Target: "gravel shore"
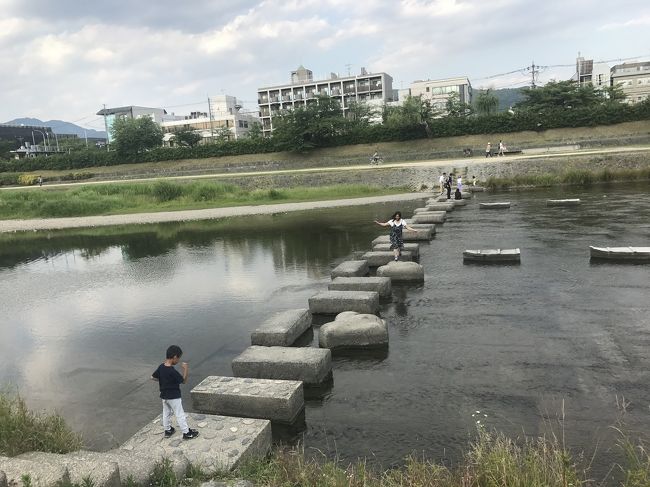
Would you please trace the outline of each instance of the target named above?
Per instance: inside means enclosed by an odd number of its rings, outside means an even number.
[[[386,202],[422,199],[430,197],[432,193],[426,192],[417,192],[373,197],[353,198],[337,200],[304,202],[253,206],[245,206],[192,210],[114,215],[42,219],[16,220],[0,220],[0,233],[27,231],[35,231],[136,224],[145,224],[216,219],[240,216],[273,214],[314,209],[364,205]]]

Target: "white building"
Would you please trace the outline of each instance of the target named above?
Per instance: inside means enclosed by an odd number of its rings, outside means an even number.
[[[468,77],[456,77],[452,78],[435,80],[422,80],[414,81],[410,86],[408,95],[415,97],[419,96],[424,100],[429,100],[433,108],[441,112],[446,111],[447,102],[452,93],[457,93],[459,102],[464,103],[471,104],[472,98],[472,87]],[[400,92],[400,101],[403,95]]]
[[[612,85],[617,85],[621,87],[626,96],[626,101],[630,104],[642,102],[650,97],[650,62],[637,62],[635,63],[625,63],[614,66],[611,70]]]
[[[314,81],[312,71],[301,66],[291,73],[291,82],[287,84],[268,87],[258,88],[258,95],[259,114],[265,136],[270,134],[273,129],[273,117],[278,115],[282,110],[288,110],[309,105],[317,102],[316,96],[327,96],[338,100],[345,115],[352,102],[366,103],[381,106],[392,99],[392,77],[385,73],[368,73],[363,67],[358,75],[340,77],[333,72],[328,79]]]
[[[112,140],[111,130],[114,122],[117,118],[130,118],[135,119],[147,116],[157,123],[161,124],[166,113],[164,109],[160,108],[156,108],[136,106],[123,106],[125,107],[105,108],[96,113],[104,118],[107,135],[107,142],[110,144]]]
[[[587,60],[582,57],[578,57],[576,60],[576,72],[572,78],[582,86],[589,84],[593,85],[596,89],[603,89],[611,85],[611,81],[610,66],[606,63],[599,63],[592,60]]]
[[[165,135],[164,140],[166,144],[172,140],[174,131],[191,130],[200,133],[205,141],[215,138],[234,140],[247,136],[250,129],[254,123],[260,123],[257,112],[243,111],[243,107],[234,96],[222,95],[209,98],[209,105],[208,112],[193,112],[189,115],[181,117],[177,116],[169,117],[160,123]]]

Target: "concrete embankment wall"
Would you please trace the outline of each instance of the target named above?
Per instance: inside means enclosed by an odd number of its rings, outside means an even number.
[[[561,155],[550,157],[515,159],[508,156],[491,158],[477,157],[461,160],[457,162],[425,167],[373,167],[368,169],[324,172],[316,172],[236,177],[228,178],[227,181],[249,189],[258,188],[281,188],[299,186],[321,186],[339,184],[365,184],[383,187],[409,187],[417,190],[423,185],[430,187],[437,186],[438,177],[442,172],[462,174],[467,184],[474,174],[480,182],[492,177],[511,177],[519,175],[561,174],[568,170],[583,170],[598,171],[608,168],[612,170],[650,167],[650,151],[635,153],[622,153],[598,155]]]

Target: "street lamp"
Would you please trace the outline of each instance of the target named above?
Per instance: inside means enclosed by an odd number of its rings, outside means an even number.
[[[36,145],[35,143],[34,136],[34,132],[39,132],[42,136],[43,137],[44,149],[46,152],[47,148],[47,143],[45,137],[45,135],[43,131],[37,129],[33,129],[32,132],[32,136],[33,144]]]

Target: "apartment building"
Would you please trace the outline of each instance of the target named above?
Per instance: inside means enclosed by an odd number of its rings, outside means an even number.
[[[611,70],[611,75],[612,85],[619,85],[625,94],[627,103],[632,104],[642,102],[650,97],[650,62],[637,62],[635,63],[625,63],[613,66]]]
[[[453,93],[457,93],[460,102],[470,104],[472,100],[472,87],[468,77],[457,77],[453,78],[434,80],[419,80],[411,83],[408,93],[403,93],[414,97],[419,96],[423,99],[429,100],[433,108],[444,113],[446,109],[447,101]],[[399,98],[402,99],[401,93]]]
[[[368,73],[363,67],[358,75],[342,76],[332,73],[328,79],[315,80],[312,71],[301,66],[296,70],[291,72],[291,82],[287,84],[260,88],[258,90],[258,98],[259,114],[265,136],[273,131],[273,118],[283,110],[289,110],[299,107],[303,107],[316,102],[316,96],[327,96],[338,100],[345,115],[353,101],[380,106],[392,99],[393,92],[392,85],[392,77],[385,73]]]
[[[214,97],[209,97],[209,112],[194,112],[186,116],[172,116],[160,123],[164,134],[164,141],[166,145],[172,141],[174,132],[184,130],[192,130],[201,134],[205,142],[213,138],[232,140],[247,136],[250,129],[254,123],[261,123],[255,111],[245,111],[235,96],[221,95]]]
[[[578,57],[576,60],[576,71],[571,79],[578,82],[582,86],[589,84],[593,85],[596,89],[603,89],[611,85],[611,73],[610,66],[606,63],[599,63],[592,60],[588,60],[583,57]]]

